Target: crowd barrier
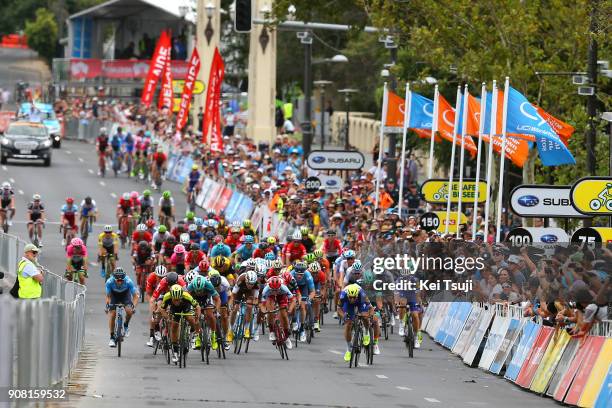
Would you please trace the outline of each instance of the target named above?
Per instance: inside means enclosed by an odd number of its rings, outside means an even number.
[[[565,329],[545,326],[540,322],[524,317],[521,307],[499,303],[495,305],[438,299],[433,299],[423,316],[422,327],[435,341],[462,359],[465,364],[499,375],[521,387],[543,396],[549,396],[560,402],[581,407],[603,408],[612,406],[612,321],[604,321],[595,325],[588,336],[574,339]]]
[[[42,298],[28,301],[15,299],[6,293],[0,297],[0,332],[2,336],[0,343],[0,386],[15,389],[55,387],[66,380],[77,363],[85,332],[85,302],[86,288],[80,284],[66,281],[60,276],[47,271],[44,276]],[[0,233],[0,267],[8,276],[6,282],[14,281],[18,260],[26,243],[13,236]]]
[[[118,125],[116,122],[108,120],[90,119],[79,119],[72,117],[64,119],[64,136],[66,139],[92,142],[96,140],[100,133],[100,129],[104,127],[108,129],[109,134],[114,134],[115,130]]]

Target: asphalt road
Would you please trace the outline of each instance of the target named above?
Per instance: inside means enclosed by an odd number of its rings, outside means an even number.
[[[252,343],[248,355],[228,353],[226,361],[212,357],[210,366],[204,366],[197,353],[190,353],[186,370],[167,365],[160,356],[155,357],[145,343],[148,338],[148,318],[145,305],[140,305],[130,326],[131,335],[124,344],[123,357],[117,358],[115,349],[108,348],[108,326],[103,305],[103,281],[92,266],[87,293],[86,359],[79,368],[78,389],[82,396],[73,396],[70,406],[99,407],[132,406],[237,407],[251,407],[285,405],[319,407],[392,407],[541,407],[557,405],[553,400],[538,397],[498,377],[464,365],[462,361],[426,338],[423,346],[410,360],[397,334],[381,344],[382,354],[375,358],[374,365],[351,369],[343,362],[344,344],[339,326],[329,316],[326,324],[311,345],[302,344],[290,351],[290,361],[282,361],[278,353],[263,336],[258,343]],[[73,196],[78,202],[89,194],[97,201],[101,216],[94,235],[98,235],[103,224],[113,222],[117,198],[123,191],[142,190],[144,186],[124,177],[102,179],[96,175],[96,162],[92,145],[67,140],[59,151],[55,149],[51,168],[11,163],[0,169],[0,181],[11,180],[17,193],[17,214],[12,232],[26,238],[24,221],[26,204],[34,193],[40,193],[47,209],[49,222],[44,232],[41,262],[57,273],[63,270],[64,262],[58,227],[60,208],[66,196]],[[165,187],[169,187],[177,198],[180,214],[185,212],[185,204],[178,185],[168,182]],[[129,262],[126,252],[122,250],[120,264],[128,268]]]

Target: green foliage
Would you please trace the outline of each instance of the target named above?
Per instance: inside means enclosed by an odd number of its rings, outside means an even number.
[[[28,38],[28,46],[34,50],[37,51],[40,56],[50,62],[55,53],[55,49],[58,39],[58,28],[53,14],[45,8],[41,8],[36,11],[36,19],[33,21],[26,21],[25,32]]]

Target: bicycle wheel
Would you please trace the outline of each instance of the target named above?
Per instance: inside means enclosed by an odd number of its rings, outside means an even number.
[[[414,330],[412,324],[412,319],[407,319],[406,328],[405,327],[406,333],[405,331],[404,341],[407,348],[408,349],[409,357],[412,358],[414,357],[414,347],[415,339]]]
[[[382,320],[382,327],[383,333],[385,340],[388,340],[388,317],[386,311],[383,313]]]
[[[116,343],[117,347],[118,357],[121,357],[121,346],[123,338],[122,329],[123,331],[123,319],[122,312],[118,311],[116,316],[115,331]]]
[[[371,341],[370,342],[366,349],[367,360],[367,364],[372,365],[373,363],[374,353],[373,346],[374,336],[373,329],[370,325],[369,332]]]
[[[306,322],[304,329],[306,332],[306,339],[308,344],[311,344],[312,339],[313,335],[313,326],[312,319],[313,321],[312,312],[312,308],[310,305],[307,309]]]

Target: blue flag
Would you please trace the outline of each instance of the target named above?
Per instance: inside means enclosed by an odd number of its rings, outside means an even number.
[[[548,166],[552,166],[576,163],[574,157],[551,127],[539,114],[536,109],[521,93],[510,87],[508,98],[506,129],[506,133],[523,134],[527,134],[535,136],[537,146],[543,165]]]
[[[411,108],[409,124],[409,128],[424,129],[432,129],[433,117],[433,109],[434,105],[433,101],[417,93],[411,92]]]

